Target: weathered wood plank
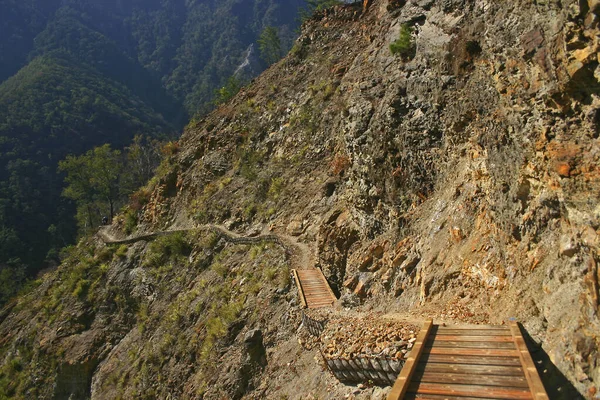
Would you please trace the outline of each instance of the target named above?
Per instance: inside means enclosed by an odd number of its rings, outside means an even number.
[[[305,307],[312,308],[330,307],[335,303],[336,298],[324,276],[320,270],[316,269],[311,269],[309,270],[295,270],[294,275],[301,293],[301,299]]]
[[[505,325],[492,325],[466,324],[461,325],[438,325],[438,329],[450,329],[466,331],[471,331],[480,329],[491,330],[504,330],[509,328]]]
[[[401,372],[388,395],[387,400],[399,400],[403,398],[407,391],[413,374],[414,374],[420,356],[421,356],[424,346],[424,344],[434,322],[430,319],[425,322],[418,334],[412,349],[401,371]]]
[[[456,364],[429,363],[419,362],[416,368],[417,371],[422,372],[437,372],[444,373],[467,374],[480,374],[489,375],[512,376],[523,376],[523,370],[521,367],[513,366],[502,366],[480,365]]]
[[[434,336],[436,341],[440,341],[477,342],[513,342],[512,336],[495,336],[491,335],[487,336],[472,336],[477,334],[476,332],[472,332],[472,335],[449,335],[438,333]]]
[[[442,383],[457,384],[463,384],[485,386],[495,386],[506,387],[523,388],[528,389],[529,387],[527,381],[524,376],[496,375],[472,374],[462,374],[435,372],[416,372],[413,378],[414,382]]]
[[[485,329],[478,329],[469,331],[465,330],[451,329],[440,327],[433,332],[437,335],[466,335],[489,336],[512,336],[510,331],[508,328],[495,330]]]
[[[542,383],[539,376],[523,337],[519,326],[517,322],[510,322],[509,326],[514,339],[515,344],[518,350],[523,369],[525,373],[525,376],[529,384],[530,391],[532,396],[535,400],[548,400],[548,396]]]
[[[517,356],[511,357],[497,357],[475,356],[461,356],[447,355],[423,354],[421,358],[423,362],[434,363],[449,363],[460,364],[483,365],[488,365],[492,366],[496,365],[501,366],[521,366],[520,360]]]
[[[337,299],[329,284],[329,283],[320,269],[319,270],[319,275],[322,279],[324,284],[325,285],[327,290],[331,296],[334,301],[337,300]]]
[[[429,338],[418,344],[419,355],[410,367],[410,373],[401,372],[405,375],[401,391],[387,399],[429,399],[433,400],[444,399],[450,400],[487,399],[524,399],[547,400],[548,398],[524,341],[519,327],[515,322],[505,326],[465,326],[429,327]],[[400,375],[394,387],[399,386]]]
[[[478,397],[453,396],[444,395],[424,394],[414,393],[410,392],[405,395],[404,400],[498,400],[494,398],[482,397],[478,396]]]
[[[293,275],[299,292],[299,296],[301,303],[302,307],[305,308],[307,307],[306,299],[305,299],[301,283],[300,282],[297,270],[293,269],[291,271]]]
[[[441,347],[434,347],[432,348],[425,348],[423,353],[430,354],[460,355],[483,356],[508,357],[518,357],[519,355],[518,350],[504,349],[484,349]]]
[[[512,388],[502,388],[486,386],[468,385],[442,384],[430,383],[411,383],[408,390],[421,394],[449,395],[458,396],[485,397],[489,397],[498,399],[517,400],[531,400],[532,396],[529,390]]]
[[[426,343],[426,347],[447,348],[468,348],[491,349],[507,349],[516,350],[516,345],[515,347],[514,341],[508,342],[477,342],[463,341],[465,342],[457,341],[439,341],[436,336],[428,339]]]

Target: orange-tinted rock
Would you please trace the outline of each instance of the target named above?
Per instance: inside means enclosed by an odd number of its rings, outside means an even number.
[[[382,265],[382,264],[381,260],[378,260],[374,262],[371,267],[368,268],[368,271],[373,272],[377,271],[377,270],[381,269]]]
[[[568,163],[562,162],[555,164],[555,170],[560,176],[565,177],[569,177],[570,175],[571,169]]]
[[[404,251],[400,253],[393,259],[392,264],[393,267],[396,267],[402,264],[406,258],[407,257],[406,252],[404,252]]]
[[[381,258],[383,254],[384,250],[382,245],[380,244],[373,244],[369,249],[370,253],[375,257],[377,258]]]
[[[355,276],[348,278],[345,282],[344,280],[343,286],[351,290],[355,288],[358,282],[358,276],[355,275]]]
[[[453,240],[455,243],[461,242],[464,237],[461,228],[456,226],[454,226],[450,228],[450,232]]]
[[[363,258],[359,267],[359,270],[363,271],[367,269],[372,263],[373,261],[373,256],[370,254]]]
[[[364,282],[359,281],[355,288],[353,292],[354,294],[360,297],[365,297],[367,293],[367,288]]]

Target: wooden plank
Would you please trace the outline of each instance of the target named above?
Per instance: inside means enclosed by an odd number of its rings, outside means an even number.
[[[504,330],[509,328],[505,325],[493,325],[465,324],[463,325],[438,325],[438,329],[452,329],[465,331],[469,331],[481,329],[490,330]]]
[[[516,346],[518,350],[523,369],[524,370],[526,379],[527,379],[532,397],[536,400],[548,400],[548,396],[542,383],[539,376],[523,337],[519,326],[517,322],[511,321],[509,324]]]
[[[475,385],[484,386],[490,386],[511,387],[528,389],[529,387],[527,381],[524,376],[491,375],[475,374],[462,374],[435,372],[429,372],[425,371],[416,373],[413,378],[413,382],[443,383]]]
[[[306,294],[307,296],[307,298],[316,299],[321,299],[332,300],[331,296],[330,296],[327,294],[318,294],[314,293],[316,294]]]
[[[531,400],[532,396],[529,390],[513,388],[501,388],[488,386],[468,385],[442,384],[430,383],[411,383],[408,390],[421,394],[447,395],[460,396],[483,397],[489,397],[498,399],[517,400]]]
[[[464,330],[450,329],[440,327],[435,331],[436,335],[466,335],[489,336],[507,336],[512,337],[511,333],[509,329],[495,330],[486,329],[467,331]]]
[[[514,366],[522,366],[519,357],[496,357],[474,356],[462,356],[446,355],[424,354],[421,359],[423,362],[432,363],[447,363],[460,364],[481,365]]]
[[[329,284],[321,270],[319,268],[319,274],[323,280],[323,281],[326,286],[326,287],[332,298],[332,299],[337,300],[337,298],[331,288]]]
[[[319,276],[300,276],[300,278],[304,281],[310,282],[312,284],[322,284],[322,281]]]
[[[445,395],[423,394],[413,393],[409,392],[404,398],[404,400],[496,400],[498,399],[477,396],[479,397],[452,396]]]
[[[330,296],[326,295],[307,295],[307,300],[322,301],[333,301],[333,300]]]
[[[522,367],[510,366],[473,365],[463,364],[453,364],[431,363],[419,362],[416,368],[418,372],[437,372],[444,373],[467,374],[482,374],[489,375],[512,376],[523,376],[523,371]]]
[[[410,381],[416,369],[417,364],[422,353],[426,339],[433,325],[432,319],[425,321],[417,336],[414,344],[396,381],[387,397],[387,400],[401,400],[406,393],[408,389]]]
[[[296,284],[298,288],[300,300],[303,307],[304,308],[308,307],[307,306],[306,300],[303,293],[302,286],[299,279],[297,271],[298,270],[292,269],[292,273],[296,282]]]
[[[470,348],[493,349],[509,349],[516,350],[516,345],[515,347],[514,341],[506,342],[490,342],[450,341],[440,341],[435,337],[431,337],[426,343],[426,347],[447,348],[449,347],[454,348]]]
[[[492,336],[494,335],[487,336],[455,335],[435,334],[435,341],[455,341],[478,342],[513,342],[512,336]],[[473,334],[477,334],[474,331]]]
[[[468,356],[483,356],[506,357],[518,357],[520,353],[516,350],[506,349],[484,349],[441,347],[434,347],[432,348],[425,348],[423,353],[430,354],[443,354],[447,355]]]
[[[314,299],[308,298],[307,301],[308,304],[312,304],[325,303],[330,304],[334,301],[330,299],[329,298],[325,299]]]

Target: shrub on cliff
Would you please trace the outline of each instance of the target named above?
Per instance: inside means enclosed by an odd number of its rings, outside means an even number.
[[[392,54],[397,55],[397,54],[404,58],[410,58],[414,55],[415,45],[413,40],[412,35],[413,30],[411,26],[407,24],[403,24],[401,27],[399,37],[398,39],[390,44],[390,50]]]

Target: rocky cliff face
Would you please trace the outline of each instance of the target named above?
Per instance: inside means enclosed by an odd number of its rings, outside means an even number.
[[[600,377],[598,349],[600,186],[598,133],[600,119],[598,39],[600,2],[592,1],[378,0],[363,9],[358,5],[337,7],[321,13],[303,26],[303,33],[290,53],[208,117],[189,126],[154,180],[137,194],[129,209],[138,212],[137,234],[179,228],[196,230],[118,246],[91,239],[71,251],[64,264],[1,313],[2,391],[19,396],[117,398],[143,397],[270,398],[338,397],[352,392],[367,399],[385,394],[385,388],[359,390],[340,384],[318,367],[318,353],[301,347],[295,335],[300,319],[296,296],[288,278],[288,269],[318,265],[342,300],[333,313],[355,319],[375,313],[414,320],[432,316],[436,321],[501,323],[513,318],[522,322],[533,339],[542,345],[535,355],[551,398],[596,398]],[[412,27],[414,48],[404,56],[391,55],[389,47],[405,25]],[[257,240],[235,241],[206,226],[213,223]],[[117,237],[124,223],[117,221],[111,231]],[[279,240],[261,240],[267,231]]]

